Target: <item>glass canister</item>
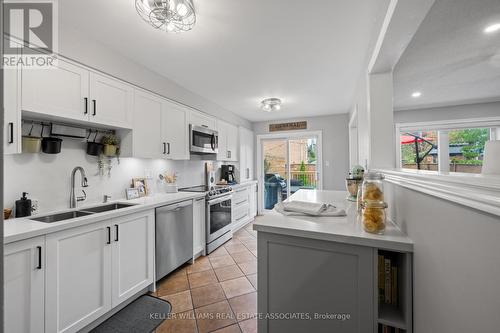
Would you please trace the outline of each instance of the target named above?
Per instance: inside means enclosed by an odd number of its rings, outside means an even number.
[[[386,203],[382,201],[362,201],[362,219],[363,227],[366,232],[377,234],[383,234],[385,230],[386,224],[386,208],[388,207]]]
[[[384,176],[380,173],[374,172],[370,172],[365,174],[363,183],[362,188],[362,202],[369,201],[373,201],[384,202],[384,195],[383,182]]]

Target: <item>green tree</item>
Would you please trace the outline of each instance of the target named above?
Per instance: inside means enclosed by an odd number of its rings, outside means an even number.
[[[455,130],[449,133],[450,144],[463,145],[462,149],[462,153],[466,161],[476,160],[484,150],[485,143],[489,140],[489,129],[485,128],[473,128],[469,129]]]
[[[308,154],[308,163],[310,164],[315,163],[317,159],[316,154],[316,145],[315,143],[311,143],[307,148]]]
[[[269,161],[267,157],[265,157],[264,162],[264,174],[267,174],[271,166],[271,162]]]
[[[304,161],[302,161],[299,169],[300,173],[299,176],[299,180],[300,180],[302,185],[304,186],[308,186],[308,180],[306,172],[306,166]]]

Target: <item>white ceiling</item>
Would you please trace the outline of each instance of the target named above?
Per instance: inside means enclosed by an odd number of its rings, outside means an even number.
[[[246,0],[213,0],[207,1],[195,0],[198,22],[193,31],[180,34],[168,34],[154,29],[148,25],[136,14],[133,0],[64,0],[59,2],[60,21],[64,25],[68,25],[186,88],[251,121],[257,121],[348,112],[353,99],[358,79],[367,62],[370,43],[385,13],[389,0],[368,1],[364,0]],[[267,114],[259,109],[259,102],[266,97],[278,97],[283,99],[282,111]]]
[[[500,32],[489,34],[483,32],[486,26],[500,22],[500,0],[437,0],[433,6],[395,68],[394,75],[394,81],[395,91],[394,102],[396,110],[438,106],[454,105],[494,101],[500,100]],[[411,93],[419,90],[423,95],[418,98],[412,98]]]

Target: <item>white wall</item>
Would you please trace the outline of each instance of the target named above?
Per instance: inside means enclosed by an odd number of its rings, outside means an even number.
[[[349,168],[349,137],[348,124],[349,118],[348,114],[337,115],[314,117],[309,117],[293,119],[265,122],[257,122],[253,124],[254,131],[256,135],[263,134],[269,134],[269,124],[276,123],[280,123],[298,121],[308,121],[308,130],[315,131],[322,130],[323,153],[322,157],[323,161],[323,188],[326,190],[345,190],[345,181]],[[280,132],[285,135],[287,132]]]
[[[370,129],[369,150],[370,150],[368,167],[373,169],[376,168],[392,168],[395,164],[395,153],[393,147],[394,143],[393,96],[393,85],[392,72],[371,74],[368,77],[369,82],[368,99],[368,125]]]
[[[125,198],[125,191],[130,185],[132,178],[146,176],[145,170],[150,170],[153,178],[148,182],[153,192],[157,193],[164,190],[164,184],[158,181],[158,173],[177,171],[179,175],[178,182],[179,187],[205,184],[203,160],[177,161],[139,159],[133,158],[120,158],[120,164],[113,158],[113,167],[110,175],[100,176],[98,172],[97,157],[86,155],[85,151],[86,145],[83,141],[64,138],[62,152],[56,155],[40,154],[30,154],[8,155],[4,156],[4,207],[12,207],[23,191],[28,192],[30,197],[39,201],[39,208],[41,213],[61,209],[69,208],[70,176],[72,169],[76,166],[81,166],[85,169],[88,180],[89,187],[85,188],[88,198],[83,204],[101,203],[104,194],[111,194],[113,200]],[[77,187],[77,195],[80,195],[80,177],[77,173],[76,183]]]
[[[414,332],[424,332],[497,332],[500,325],[500,289],[498,285],[500,278],[500,218],[495,216],[398,186],[386,183],[385,190],[391,216],[402,228],[414,242],[414,312]]]
[[[370,128],[369,124],[368,101],[368,76],[365,72],[360,78],[358,84],[355,97],[351,111],[351,116],[353,110],[357,108],[357,118],[358,140],[358,164],[359,164],[366,168],[370,157]]]
[[[418,109],[395,111],[394,114],[394,119],[395,123],[401,123],[422,122],[433,121],[450,120],[474,118],[496,117],[500,117],[500,102],[494,102],[490,103],[483,103],[432,108]]]

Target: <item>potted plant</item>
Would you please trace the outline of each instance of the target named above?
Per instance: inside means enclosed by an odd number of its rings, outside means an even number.
[[[118,145],[119,145],[119,141],[117,136],[113,134],[111,134],[103,136],[102,140],[103,148],[103,154],[107,156],[115,156],[117,155]]]

